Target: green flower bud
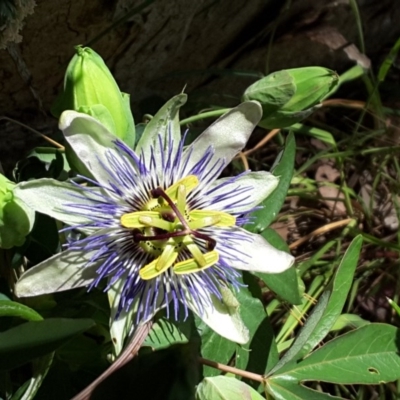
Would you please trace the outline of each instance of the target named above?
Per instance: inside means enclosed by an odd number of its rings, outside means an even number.
[[[257,81],[247,88],[242,98],[243,101],[254,100],[261,102],[263,110],[263,118],[258,125],[269,129],[286,127],[300,121],[308,116],[320,105],[321,101],[331,95],[337,88],[339,84],[339,77],[336,72],[322,67],[306,67],[279,71],[271,74]]]
[[[60,117],[61,113],[66,110],[72,110],[82,112],[88,114],[97,119],[111,131],[115,135],[126,143],[128,146],[133,147],[135,140],[135,127],[133,117],[130,108],[129,95],[121,92],[114,78],[101,57],[89,47],[75,46],[76,53],[71,60],[67,68],[64,81],[64,90],[51,111],[56,117]]]
[[[25,204],[24,202],[14,195],[13,191],[16,185],[0,174],[0,248],[7,249],[11,248],[14,246],[20,246],[24,243],[26,235],[29,233],[33,226],[34,220],[34,211]]]

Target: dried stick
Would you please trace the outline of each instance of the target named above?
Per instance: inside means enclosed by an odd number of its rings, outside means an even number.
[[[126,347],[122,353],[112,365],[105,371],[94,381],[82,391],[71,400],[89,400],[93,392],[99,384],[105,380],[109,376],[117,370],[123,366],[136,356],[136,355],[147,336],[152,326],[152,321],[139,325],[136,330],[131,340]]]

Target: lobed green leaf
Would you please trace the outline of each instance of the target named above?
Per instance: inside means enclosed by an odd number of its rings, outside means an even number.
[[[392,325],[384,324],[370,324],[340,336],[332,340],[299,363],[291,365],[278,375],[271,377],[272,382],[280,376],[286,376],[301,381],[311,381],[315,380],[339,384],[378,384],[393,381],[400,378],[400,330]]]
[[[326,393],[320,392],[303,386],[291,378],[286,376],[281,376],[268,381],[266,388],[267,392],[273,396],[275,400],[327,400],[342,399],[342,398],[330,395]]]
[[[261,400],[265,398],[259,394],[259,393],[245,383],[238,380],[232,377],[224,376],[216,376],[218,377],[206,378],[198,385],[196,392],[196,400]]]

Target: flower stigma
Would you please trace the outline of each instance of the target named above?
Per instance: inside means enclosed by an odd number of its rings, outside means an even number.
[[[212,237],[198,231],[199,229],[212,226],[227,227],[236,225],[236,217],[224,212],[207,210],[190,210],[187,203],[187,195],[199,185],[198,177],[191,175],[183,178],[165,190],[160,187],[151,190],[151,199],[145,203],[141,210],[136,212],[123,214],[121,218],[121,226],[132,230],[133,241],[138,244],[143,251],[155,257],[152,261],[140,269],[139,274],[143,280],[151,280],[172,267],[174,274],[189,274],[211,267],[219,261],[219,253],[215,250],[216,242]],[[203,253],[192,238],[196,238],[205,242],[207,251]],[[180,254],[183,250],[187,250],[193,257],[177,261]]]

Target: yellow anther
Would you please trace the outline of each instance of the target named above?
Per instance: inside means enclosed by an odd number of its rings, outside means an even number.
[[[187,192],[186,194],[186,189],[185,185],[182,184],[178,186],[177,193],[177,201],[176,205],[179,211],[183,216],[185,215],[186,203],[186,198]]]
[[[183,243],[193,256],[195,260],[199,266],[204,268],[206,266],[207,262],[204,256],[204,255],[198,246],[194,242],[190,236],[186,236],[183,240]]]
[[[154,260],[141,269],[140,268],[139,274],[142,279],[145,280],[153,279],[164,272],[172,266],[178,256],[179,252],[176,250],[175,246],[172,240],[172,243],[166,245],[160,257]]]
[[[156,262],[155,268],[158,272],[163,271],[171,266],[175,261],[178,255],[178,253],[176,250],[175,245],[171,239],[171,243],[166,245],[161,255],[157,260],[157,264]]]
[[[158,215],[157,218],[156,218],[145,216],[141,216],[143,217],[139,217],[139,222],[146,226],[157,228],[167,231],[171,230],[173,226],[173,224],[160,218]]]
[[[199,182],[197,177],[193,175],[186,176],[188,177],[183,178],[165,190],[165,192],[173,201],[177,201],[178,197],[178,190],[181,185],[183,185],[185,189],[186,195],[187,196],[194,188],[198,186]]]
[[[206,253],[203,255],[206,262],[204,266],[200,266],[195,259],[190,259],[182,261],[177,263],[173,266],[173,270],[175,274],[188,274],[198,272],[205,269],[210,267],[217,263],[219,259],[219,255],[217,251],[213,250],[213,251]]]
[[[160,217],[158,212],[148,211],[138,211],[140,212],[129,213],[122,215],[120,220],[123,227],[132,229],[137,228],[142,228],[146,226],[148,226],[139,221],[142,217],[155,218],[156,218]]]
[[[211,226],[217,225],[220,221],[220,217],[216,216],[206,216],[206,217],[190,221],[188,225],[189,225],[190,229],[195,230],[206,227]]]
[[[121,225],[129,229],[133,229],[133,241],[138,244],[143,251],[155,258],[138,271],[140,276],[144,281],[156,278],[165,272],[171,267],[176,274],[187,274],[200,271],[217,263],[219,258],[219,253],[214,250],[204,253],[205,248],[195,243],[197,239],[205,242],[204,246],[209,250],[215,247],[216,241],[204,233],[195,233],[199,229],[211,226],[229,227],[236,224],[236,218],[230,214],[218,211],[202,210],[189,210],[187,204],[187,195],[198,186],[199,182],[195,175],[190,175],[180,180],[165,190],[159,188],[152,191],[153,197],[142,206],[141,211],[124,214],[120,219]],[[185,249],[190,252],[189,259],[175,263],[179,255]]]
[[[213,226],[227,227],[236,225],[236,218],[228,213],[218,211],[204,210],[194,210],[189,213],[190,222],[189,225],[191,229],[198,229],[202,227],[214,225]],[[202,221],[203,220],[205,224],[201,227],[199,222],[193,225],[198,227],[197,228],[193,227],[192,228],[192,224],[198,221]],[[211,224],[209,224],[210,221],[215,221]]]

